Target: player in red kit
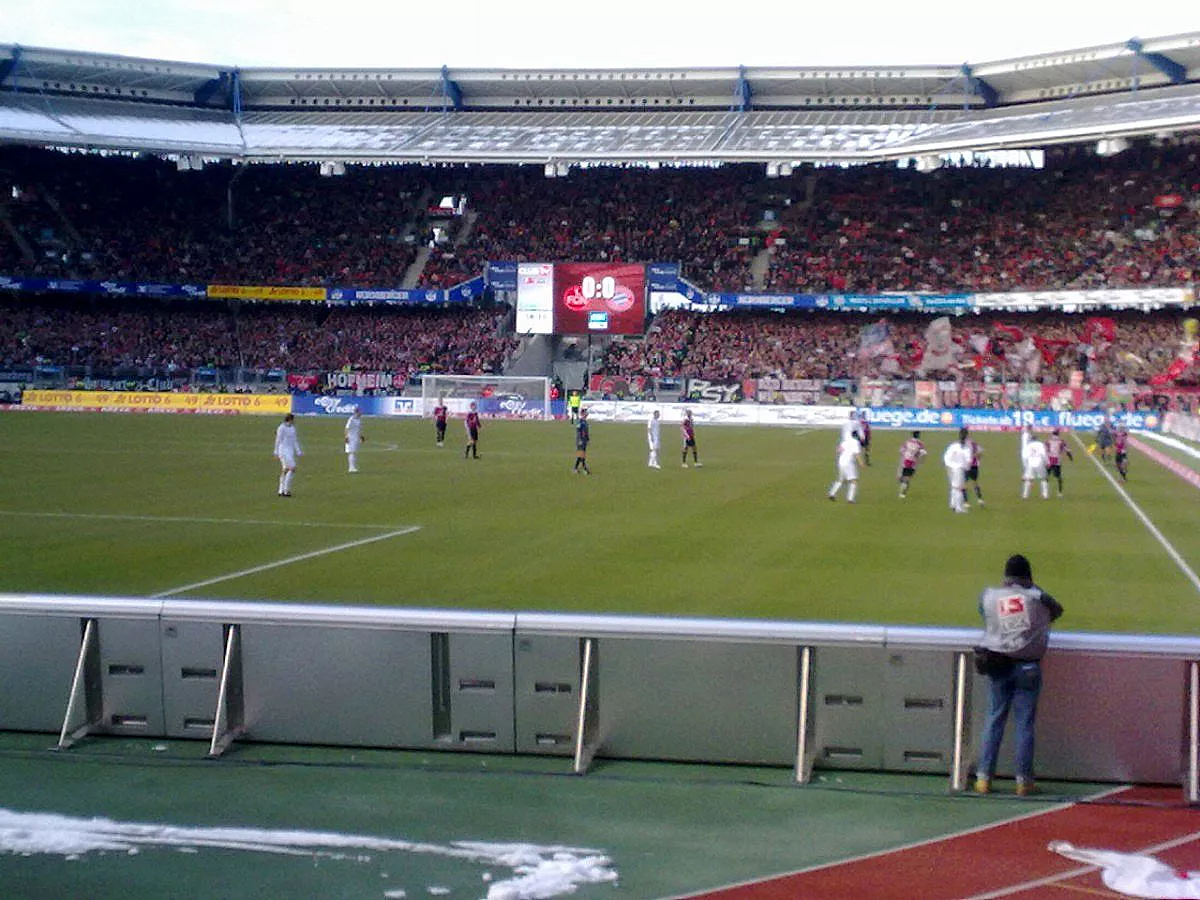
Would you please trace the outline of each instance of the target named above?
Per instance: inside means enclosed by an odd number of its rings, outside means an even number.
[[[438,404],[433,410],[433,416],[435,421],[436,437],[436,444],[439,448],[444,446],[445,435],[447,424],[448,410],[443,397],[439,397]]]
[[[696,446],[694,424],[691,411],[689,410],[685,412],[684,418],[681,424],[681,432],[683,444],[681,457],[683,467],[688,468],[687,457],[689,447],[692,452],[694,465],[702,468],[702,464],[699,460]]]
[[[1123,426],[1118,426],[1113,433],[1113,447],[1115,455],[1115,463],[1118,471],[1123,481],[1127,481],[1127,443],[1129,435],[1127,429]]]
[[[471,456],[476,459],[479,458],[477,447],[479,433],[481,426],[480,417],[477,411],[477,407],[475,403],[470,403],[470,409],[465,420],[465,427],[468,439],[464,453],[464,458]]]
[[[1063,482],[1061,466],[1061,460],[1064,455],[1073,462],[1073,454],[1060,434],[1059,429],[1055,428],[1046,442],[1048,461],[1047,471],[1049,476],[1054,477],[1057,481],[1059,498],[1063,498]]]
[[[871,465],[870,453],[871,437],[871,427],[866,418],[865,411],[860,416],[858,425],[863,454],[864,461],[867,466]]]
[[[913,431],[911,437],[905,440],[901,447],[900,454],[900,466],[898,478],[900,484],[899,499],[906,499],[907,493],[911,480],[920,461],[927,453],[924,443],[920,438],[920,431]]]
[[[983,507],[985,504],[979,482],[979,469],[980,457],[983,451],[979,444],[973,439],[967,439],[966,444],[969,456],[969,460],[964,479],[964,505],[970,506],[966,502],[966,493],[968,484],[973,482],[975,493],[979,506]]]

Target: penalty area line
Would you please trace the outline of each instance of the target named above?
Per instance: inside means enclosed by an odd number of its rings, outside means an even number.
[[[161,598],[188,592],[193,590],[236,579],[315,558],[409,534],[420,530],[422,526],[409,526],[404,528],[357,540],[343,543],[264,564],[152,594],[150,598]]]
[[[1200,594],[1200,578],[1136,503],[1122,486],[1093,454],[1088,453],[1085,446],[1077,433],[1072,432],[1072,436],[1075,441],[1124,501],[1165,550],[1180,570]]]

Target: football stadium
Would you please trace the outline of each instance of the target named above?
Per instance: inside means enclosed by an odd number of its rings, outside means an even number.
[[[1191,897],[1200,895],[1200,310],[1200,34],[1191,33],[970,65],[612,70],[236,68],[0,43],[0,846],[4,897],[731,898]],[[1038,721],[1036,796],[1005,739],[995,773],[978,767],[994,676],[977,670],[983,587],[999,584],[1014,553],[1065,611],[1050,635]]]

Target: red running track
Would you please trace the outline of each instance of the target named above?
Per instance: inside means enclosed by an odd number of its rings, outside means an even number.
[[[914,846],[696,895],[691,900],[842,900],[979,900],[1002,897],[1020,900],[1063,900],[1093,896],[1114,898],[1122,896],[1104,887],[1096,869],[1065,858],[1047,849],[1050,841],[1068,841],[1076,847],[1153,855],[1181,870],[1200,870],[1200,810],[1181,806],[1180,788],[1124,788],[1098,801],[1051,807],[1030,815]]]

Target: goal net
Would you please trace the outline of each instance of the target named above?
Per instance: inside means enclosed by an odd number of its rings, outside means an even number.
[[[510,418],[540,418],[547,419],[551,417],[550,378],[538,376],[476,376],[435,374],[422,376],[422,413],[429,416],[442,398],[452,415],[466,415],[471,403],[476,403],[478,412],[483,416]]]

